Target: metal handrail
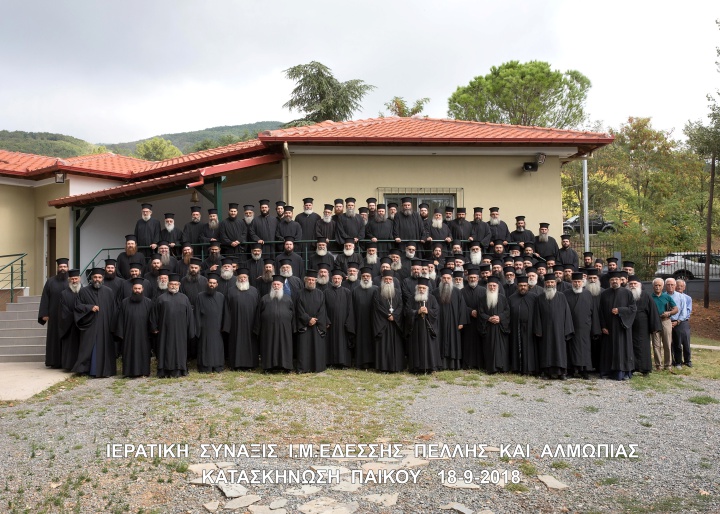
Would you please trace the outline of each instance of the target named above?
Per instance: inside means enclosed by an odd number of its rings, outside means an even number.
[[[8,282],[10,294],[10,303],[13,303],[16,296],[15,293],[16,285],[16,268],[19,263],[19,287],[22,288],[25,284],[25,274],[24,259],[27,255],[27,253],[20,254],[15,254],[1,255],[0,259],[15,257],[12,261],[0,267],[0,284]]]

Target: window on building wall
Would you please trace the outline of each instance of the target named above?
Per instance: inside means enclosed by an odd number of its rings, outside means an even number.
[[[463,198],[463,188],[437,188],[417,189],[385,188],[378,188],[379,193],[377,198],[382,198],[384,204],[395,202],[400,207],[402,198],[407,197],[411,198],[413,210],[417,210],[418,206],[422,203],[427,203],[429,206],[429,212],[432,213],[435,208],[443,208],[447,206],[462,206]]]

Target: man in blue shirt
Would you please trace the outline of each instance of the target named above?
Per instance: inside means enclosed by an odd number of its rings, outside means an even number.
[[[670,317],[672,324],[672,342],[673,364],[677,369],[681,369],[683,363],[689,367],[692,367],[689,343],[689,326],[688,322],[691,310],[691,308],[688,296],[676,290],[677,285],[675,279],[669,277],[665,282],[666,291],[673,300],[677,306],[678,312]]]
[[[662,330],[652,334],[652,341],[655,367],[656,371],[671,369],[672,357],[671,351],[672,333],[672,327],[671,316],[677,314],[678,309],[673,299],[663,290],[664,286],[664,281],[660,278],[656,278],[653,282],[653,293],[651,296],[655,302],[661,320]]]

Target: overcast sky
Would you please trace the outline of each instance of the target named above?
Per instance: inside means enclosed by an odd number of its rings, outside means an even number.
[[[720,31],[715,23],[720,14],[717,1],[500,1],[358,1],[98,0],[2,0],[0,12],[0,129],[65,133],[95,143],[125,142],[167,133],[268,120],[288,121],[301,116],[282,108],[295,84],[284,78],[283,69],[316,60],[330,67],[338,80],[361,79],[376,87],[353,118],[376,117],[386,102],[396,95],[411,101],[424,96],[432,99],[423,113],[433,117],[447,117],[447,99],[457,87],[509,60],[543,60],[560,70],[576,69],[592,80],[587,106],[591,119],[616,128],[630,116],[651,116],[655,127],[680,135],[687,120],[706,119],[706,95],[720,89],[720,75],[715,64]]]

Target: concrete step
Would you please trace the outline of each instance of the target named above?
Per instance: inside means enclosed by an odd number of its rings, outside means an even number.
[[[21,320],[35,320],[37,323],[37,310],[33,311],[18,311],[4,312],[0,311],[0,321]]]
[[[40,301],[36,302],[11,303],[6,305],[6,311],[9,312],[32,311],[36,313],[39,311]]]
[[[0,363],[21,362],[45,362],[45,357],[44,353],[42,354],[29,354],[7,355],[0,355]]]
[[[31,319],[22,319],[6,320],[0,319],[0,330],[4,329],[13,328],[38,328],[47,331],[47,325],[40,325],[37,321],[36,316]]]
[[[36,323],[36,327],[28,327],[22,328],[18,327],[4,328],[0,328],[0,338],[6,337],[13,338],[20,338],[34,336],[45,337],[47,333],[47,328]],[[17,324],[26,320],[21,321],[16,321]]]
[[[16,303],[40,303],[41,297],[39,296],[20,296],[16,298]]]
[[[0,342],[0,355],[42,355],[44,358],[45,352],[45,345],[43,340],[42,345],[34,344],[28,340],[22,343],[8,345]]]

